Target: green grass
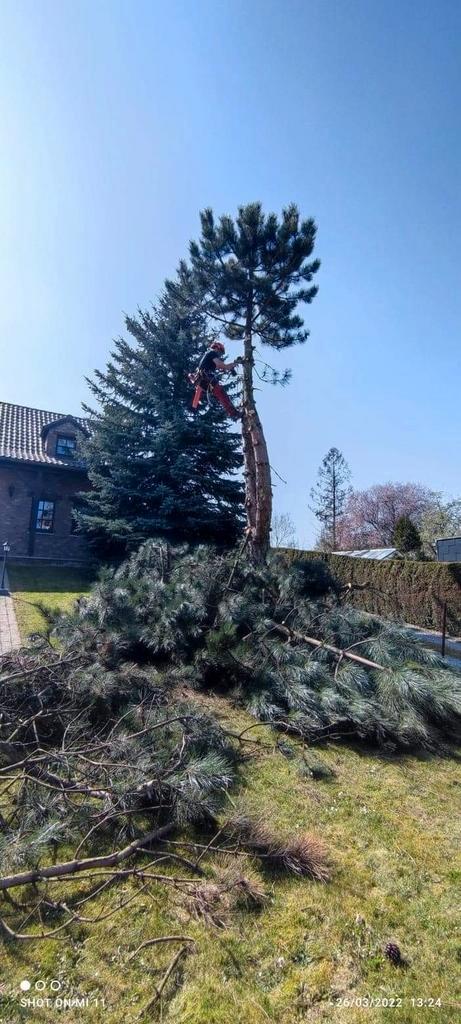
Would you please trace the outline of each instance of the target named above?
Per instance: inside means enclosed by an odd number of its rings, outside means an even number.
[[[264,726],[247,733],[248,738],[260,737],[269,747],[245,744],[249,756],[243,768],[241,783],[231,795],[232,804],[262,816],[267,823],[285,833],[308,831],[323,839],[331,857],[332,877],[327,885],[286,877],[260,876],[271,900],[261,912],[235,912],[222,930],[191,918],[181,897],[154,885],[128,908],[101,923],[74,927],[72,938],[3,946],[2,978],[6,981],[2,1024],[32,1019],[54,1023],[61,1016],[51,1009],[21,1010],[18,983],[24,978],[61,979],[64,994],[78,993],[104,997],[107,1005],[65,1011],[66,1022],[75,1024],[83,1018],[95,1024],[133,1024],[178,946],[151,947],[129,962],[128,955],[144,940],[159,934],[182,933],[196,938],[196,950],[186,958],[160,1005],[146,1018],[170,1024],[292,1024],[297,1021],[322,1022],[397,1021],[409,1024],[432,1019],[448,1024],[459,1019],[461,946],[456,907],[461,869],[459,858],[459,765],[455,759],[420,758],[390,759],[331,744],[323,748],[307,749],[290,739],[294,757],[289,760],[276,748],[278,736]],[[227,726],[241,730],[254,721],[244,713],[234,711],[224,699],[205,700]],[[331,781],[316,781],[301,774],[304,756],[327,764],[336,774]],[[395,940],[410,963],[405,970],[393,967],[381,954],[388,940]],[[393,998],[403,1001],[397,1008],[346,1006],[340,1002],[368,997],[378,1000]],[[107,892],[85,908],[88,916],[115,905],[121,889]],[[443,1007],[431,1009],[412,1007],[411,998],[441,998]],[[61,892],[84,891],[84,880],[63,886]],[[124,894],[134,890],[132,882],[123,887]]]
[[[91,577],[88,572],[82,569],[59,567],[22,566],[10,565],[8,569],[10,588],[14,600],[16,616],[21,637],[24,641],[32,633],[40,632],[45,626],[44,617],[36,603],[41,603],[53,610],[69,611],[78,597],[90,589]]]

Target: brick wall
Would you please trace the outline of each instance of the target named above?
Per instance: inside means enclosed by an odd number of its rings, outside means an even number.
[[[85,537],[71,533],[72,518],[71,513],[76,494],[88,488],[88,478],[83,471],[60,469],[38,464],[21,464],[5,460],[0,463],[0,544],[8,540],[13,558],[41,558],[68,561],[87,561],[91,558]],[[55,501],[55,512],[52,532],[36,531],[36,509],[39,500]]]

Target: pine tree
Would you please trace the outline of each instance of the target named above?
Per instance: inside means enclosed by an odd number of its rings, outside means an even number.
[[[243,526],[243,485],[234,477],[241,464],[240,438],[229,430],[229,422],[218,404],[197,415],[191,411],[191,389],[186,375],[194,370],[208,340],[204,318],[198,310],[186,311],[166,290],[156,307],[125,319],[130,340],[118,338],[105,372],[95,371],[94,378],[88,382],[99,409],[85,408],[92,422],[93,433],[86,449],[92,490],[85,496],[79,522],[100,548],[122,550],[150,536],[161,536],[174,540],[203,540],[231,544]]]
[[[305,341],[309,335],[297,310],[300,302],[311,303],[318,289],[310,283],[319,267],[319,260],[308,262],[314,247],[316,228],[313,220],[300,221],[298,209],[294,204],[283,210],[280,221],[275,214],[264,215],[260,202],[240,207],[236,220],[224,215],[216,223],[212,210],[207,208],[201,215],[201,238],[190,246],[191,263],[197,285],[204,295],[203,310],[227,338],[242,341],[244,354],[242,431],[245,469],[247,532],[253,562],[264,561],[269,547],[272,497],[270,467],[266,443],[254,396],[255,340],[277,351]],[[279,375],[266,365],[259,376],[277,383],[285,383],[288,375]]]
[[[415,553],[421,551],[422,546],[422,542],[420,534],[417,528],[408,515],[402,515],[397,521],[393,533],[392,540],[395,547],[404,554],[409,553]]]
[[[324,458],[318,471],[318,479],[316,485],[311,489],[312,509],[317,518],[324,524],[324,540],[327,546],[334,550],[336,548],[337,528],[338,518],[344,513],[348,496],[351,491],[349,484],[351,474],[349,467],[343,455],[336,447],[332,447]]]

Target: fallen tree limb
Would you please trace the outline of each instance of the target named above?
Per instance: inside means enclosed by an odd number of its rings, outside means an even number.
[[[173,830],[175,824],[169,823],[148,833],[130,843],[127,847],[108,855],[64,862],[43,867],[0,878],[0,891],[22,885],[39,882],[46,879],[57,878],[65,875],[74,874],[92,868],[115,866],[128,858],[146,844],[163,837]]]
[[[384,671],[385,667],[371,660],[355,654],[350,653],[348,650],[338,648],[335,646],[305,635],[281,624],[275,623],[271,630],[288,639],[305,643],[316,648],[322,648],[333,654],[340,659],[346,658],[360,664],[365,667]]]

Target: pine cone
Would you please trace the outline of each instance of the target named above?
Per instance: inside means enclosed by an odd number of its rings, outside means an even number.
[[[395,965],[401,965],[403,962],[403,960],[400,949],[395,943],[390,942],[386,944],[384,951],[386,957]]]

